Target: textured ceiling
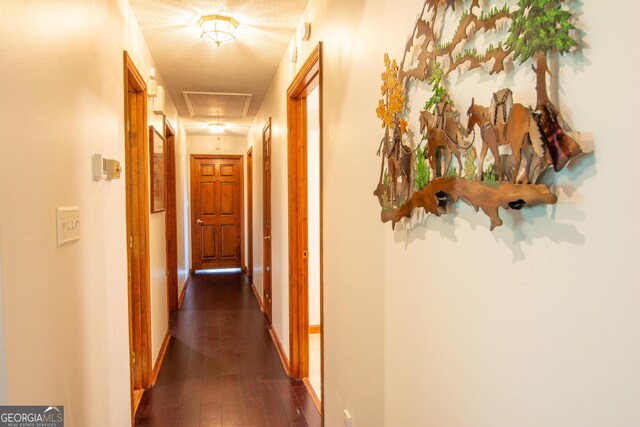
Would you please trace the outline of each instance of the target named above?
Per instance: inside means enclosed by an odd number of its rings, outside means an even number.
[[[211,122],[211,116],[191,117],[183,92],[237,93],[253,95],[244,118],[229,119],[230,128],[236,130],[235,134],[246,134],[261,104],[306,5],[308,0],[224,0],[220,1],[204,0],[130,0],[134,11],[167,90],[190,134],[202,134],[207,132],[206,123]],[[202,15],[219,14],[230,16],[239,22],[236,41],[218,47],[201,39],[198,21]]]

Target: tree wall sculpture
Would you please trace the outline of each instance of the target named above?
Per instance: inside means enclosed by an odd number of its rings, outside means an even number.
[[[552,50],[562,54],[571,53],[577,46],[572,14],[564,0],[525,0],[482,8],[478,0],[425,0],[421,13],[406,44],[400,65],[385,53],[380,100],[376,110],[384,132],[378,151],[381,161],[379,180],[374,193],[381,205],[383,222],[391,222],[393,226],[403,218],[409,218],[418,207],[437,216],[448,211],[448,205],[461,199],[491,217],[491,230],[502,224],[497,208],[520,209],[538,204],[554,204],[558,199],[547,186],[537,183],[543,172],[552,167],[557,172],[583,151],[563,129],[558,108],[550,101],[547,90],[547,56]],[[495,93],[471,93],[468,110],[460,111],[450,95],[449,79],[454,71],[462,74],[479,69],[491,76],[507,72],[507,64],[514,63],[514,67],[526,66],[533,59],[532,69],[536,76],[536,105],[528,107],[514,101],[512,91],[507,87]],[[417,124],[409,120],[408,87],[414,81],[430,86],[431,96],[426,99]],[[502,40],[478,48],[478,36],[500,37],[506,27],[508,36]],[[446,39],[442,23],[453,16],[457,23]],[[408,141],[409,128],[423,138],[417,143]],[[484,106],[475,103],[475,98],[491,102]],[[464,112],[468,122],[460,123]],[[483,161],[488,154],[494,162]]]

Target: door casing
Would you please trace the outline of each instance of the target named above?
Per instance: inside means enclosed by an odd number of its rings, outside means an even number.
[[[253,146],[247,152],[247,227],[247,273],[250,283],[253,283]]]
[[[290,337],[290,372],[292,377],[307,379],[309,372],[308,289],[308,215],[307,136],[307,106],[306,99],[313,89],[318,88],[320,100],[320,213],[320,272],[321,364],[322,368],[321,377],[324,385],[324,323],[323,300],[323,170],[322,91],[322,44],[319,43],[300,70],[289,87],[287,93],[288,157],[288,188],[289,204],[288,208],[289,232],[289,315]],[[322,387],[320,411],[323,414],[324,400],[324,387]]]
[[[151,344],[149,239],[149,163],[147,123],[147,103],[146,86],[144,80],[125,50],[123,56],[124,69],[125,159],[126,217],[127,227],[126,244],[128,275],[130,365],[132,424],[135,420],[135,413],[143,391],[150,386],[152,367]]]
[[[271,216],[271,161],[272,143],[271,118],[269,118],[263,129],[262,135],[263,153],[263,265],[263,303],[264,311],[270,325],[272,324],[272,302],[273,298],[272,291],[272,239]]]
[[[244,224],[244,188],[243,155],[214,155],[192,154],[190,164],[190,215],[191,253],[192,264],[191,269],[192,274],[197,269],[195,265],[196,244],[195,231],[197,226],[196,221],[196,210],[194,209],[195,197],[195,186],[194,182],[195,172],[195,161],[199,159],[222,160],[227,159],[239,161],[239,179],[240,221],[240,258],[238,267],[241,268],[244,264],[244,255],[245,249],[244,241],[245,237]]]
[[[165,173],[166,191],[165,214],[166,254],[167,278],[167,301],[169,313],[169,322],[171,322],[170,312],[178,309],[178,274],[177,215],[176,174],[176,145],[175,132],[165,116],[164,121],[165,149]]]

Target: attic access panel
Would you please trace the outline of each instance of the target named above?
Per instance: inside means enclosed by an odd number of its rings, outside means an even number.
[[[246,118],[253,94],[231,93],[202,92],[184,91],[183,94],[191,117],[205,117],[225,119],[237,119]]]

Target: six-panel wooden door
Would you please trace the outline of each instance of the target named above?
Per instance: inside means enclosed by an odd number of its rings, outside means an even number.
[[[191,197],[193,257],[193,270],[199,270],[229,268],[241,268],[242,216],[242,161],[241,156],[222,157],[201,155],[191,155]]]

